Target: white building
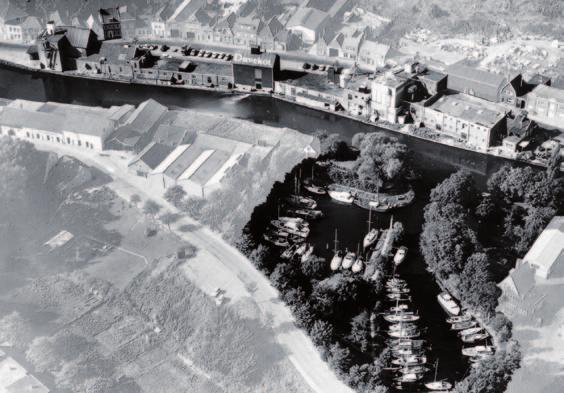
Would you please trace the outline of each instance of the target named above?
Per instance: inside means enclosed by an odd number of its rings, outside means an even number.
[[[109,136],[119,125],[123,124],[134,108],[128,105],[112,107],[108,109],[84,107],[73,105],[54,103],[44,103],[21,100],[17,100],[3,108],[0,114],[0,134],[31,141],[40,141],[73,146],[100,151],[104,149],[104,143]]]
[[[554,268],[558,266],[564,266],[564,216],[558,216],[553,218],[544,230],[538,237],[523,259],[522,262],[528,264],[535,269],[536,275],[545,279],[549,279]]]
[[[534,90],[527,95],[527,105],[526,107],[530,118],[538,122],[557,128],[564,129],[564,90],[545,85],[538,85]]]

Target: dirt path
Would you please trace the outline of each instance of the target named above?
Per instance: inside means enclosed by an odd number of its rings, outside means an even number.
[[[208,293],[221,282],[221,286],[226,292],[226,297],[235,300],[239,298],[249,297],[255,302],[263,315],[263,319],[269,321],[278,343],[283,346],[289,359],[313,391],[320,393],[354,393],[351,389],[338,379],[321,358],[319,353],[305,332],[296,327],[293,316],[288,308],[278,297],[278,293],[270,284],[267,278],[254,268],[250,261],[237,250],[228,244],[217,234],[187,216],[183,217],[171,226],[171,230],[179,236],[203,251],[201,257],[196,259],[193,271],[195,284]],[[176,208],[162,198],[162,190],[151,190],[144,179],[127,172],[127,157],[122,153],[112,152],[101,157],[97,152],[77,150],[71,148],[41,142],[36,144],[37,148],[75,157],[88,165],[95,166],[109,175],[114,181],[109,185],[118,195],[128,201],[133,194],[139,195],[143,202],[147,199],[152,199],[171,212],[178,212]],[[193,228],[186,232],[181,229],[186,226]]]

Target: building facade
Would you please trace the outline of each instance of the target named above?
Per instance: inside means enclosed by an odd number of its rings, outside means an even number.
[[[233,63],[233,74],[234,82],[236,86],[243,89],[273,91],[275,86],[275,81],[280,69],[279,56],[271,53],[261,53],[256,50],[254,50],[249,53],[238,53],[234,56]]]

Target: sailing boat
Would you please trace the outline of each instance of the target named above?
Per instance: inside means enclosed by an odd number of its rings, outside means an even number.
[[[434,391],[443,391],[448,390],[452,388],[452,384],[449,382],[445,380],[437,381],[437,377],[438,367],[439,360],[437,359],[435,366],[435,372],[434,381],[432,382],[426,383],[424,384],[427,389]]]
[[[342,265],[343,269],[347,269],[351,268],[357,259],[357,255],[359,255],[359,245],[357,245],[357,253],[352,252],[348,252],[343,260],[343,261]]]
[[[364,259],[362,255],[359,255],[359,256],[352,266],[351,271],[354,273],[358,273],[362,271],[364,267]]]
[[[304,184],[304,188],[308,191],[314,194],[321,195],[322,195],[326,194],[326,190],[322,187],[314,185],[314,166],[312,166],[312,174],[310,183]]]
[[[372,207],[370,207],[369,212],[368,227],[368,231],[364,238],[363,242],[363,246],[365,250],[366,249],[375,243],[378,238],[379,233],[378,229],[374,228],[371,229],[371,217]]]
[[[337,237],[337,229],[335,229],[334,251],[334,255],[331,261],[330,266],[331,270],[334,271],[338,270],[340,268],[343,261],[344,256],[342,251],[337,249],[338,242]]]

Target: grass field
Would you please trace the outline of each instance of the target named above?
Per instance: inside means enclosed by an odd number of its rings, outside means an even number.
[[[218,307],[210,296],[197,288],[191,281],[190,263],[204,255],[163,228],[153,237],[145,236],[145,228],[156,225],[128,203],[120,199],[106,186],[109,179],[73,160],[59,160],[47,176],[39,169],[33,175],[29,187],[30,201],[18,215],[27,215],[13,229],[10,236],[0,238],[5,259],[0,260],[0,344],[10,345],[28,361],[34,374],[51,376],[50,388],[58,392],[98,392],[102,393],[157,392],[252,392],[293,393],[310,392],[287,359],[282,348],[274,342],[272,330],[265,326],[254,309],[241,300]],[[73,238],[62,246],[50,249],[43,244],[63,230],[72,233]],[[46,155],[38,153],[34,167],[45,167]],[[178,259],[175,252],[181,247],[187,250],[186,258]]]

